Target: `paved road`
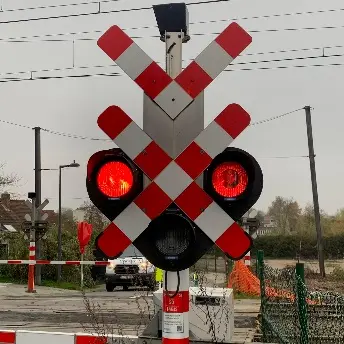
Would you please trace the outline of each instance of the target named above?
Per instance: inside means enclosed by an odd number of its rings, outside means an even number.
[[[106,292],[104,285],[91,292],[87,292],[85,299],[80,292],[41,287],[37,287],[37,294],[27,294],[25,286],[0,284],[0,328],[7,329],[37,330],[63,332],[82,332],[128,334],[138,335],[147,325],[154,312],[153,299],[151,292],[142,290],[138,291],[130,290],[125,292],[120,289],[113,292]],[[259,301],[237,300],[235,306],[235,326],[241,330],[248,329],[255,327],[255,321],[259,308]]]
[[[105,287],[101,287],[95,291],[87,293],[85,298],[80,292],[41,287],[37,287],[37,294],[27,294],[25,286],[11,285],[0,285],[0,328],[6,328],[39,330],[72,332],[79,331],[83,331],[84,329],[93,330],[96,323],[107,324],[118,324],[113,327],[117,332],[124,331],[125,333],[136,334],[144,325],[148,323],[153,310],[152,295],[150,291],[127,291],[117,290],[111,293],[105,291]]]

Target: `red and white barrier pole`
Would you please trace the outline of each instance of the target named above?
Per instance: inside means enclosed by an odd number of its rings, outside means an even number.
[[[35,265],[91,265],[102,266],[106,266],[110,264],[110,262],[106,261],[58,261],[38,260],[0,260],[0,265],[30,265],[34,264]]]
[[[251,264],[251,260],[250,251],[245,255],[244,260],[244,262],[246,266],[250,266]]]
[[[250,266],[251,264],[251,256],[250,252],[251,251],[247,252],[244,258],[244,263],[246,266]],[[244,228],[246,232],[246,233],[250,234],[249,231],[249,226],[247,225],[245,225]]]
[[[162,344],[189,344],[189,320],[188,316],[189,310],[189,269],[187,269],[177,273],[177,272],[164,272],[163,295],[163,308],[162,331]]]
[[[31,293],[35,292],[34,288],[35,270],[35,258],[36,260],[35,252],[36,248],[35,247],[35,243],[33,240],[31,243],[30,241],[29,252],[29,262],[28,281],[28,292]]]

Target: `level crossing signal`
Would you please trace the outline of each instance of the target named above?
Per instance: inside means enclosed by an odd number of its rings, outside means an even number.
[[[263,188],[263,174],[259,164],[254,157],[247,152],[238,148],[229,147],[215,157],[207,169],[204,173],[203,184],[203,188],[226,213],[235,221],[239,221],[246,212],[256,203],[260,196]]]
[[[114,149],[98,151],[91,156],[88,162],[87,167],[86,187],[90,198],[95,206],[112,222],[143,190],[143,174],[125,153],[119,147]],[[101,235],[96,238],[96,246],[101,245],[101,251],[106,258],[114,256],[111,249],[112,243],[103,240]]]
[[[229,104],[175,159],[168,154],[118,106],[109,106],[98,118],[98,126],[120,149],[95,153],[88,162],[87,179],[87,189],[91,200],[112,222],[97,239],[96,246],[108,258],[118,257],[129,245],[134,244],[155,266],[168,271],[182,270],[191,266],[215,244],[231,259],[238,260],[245,256],[252,246],[252,237],[237,223],[240,218],[258,199],[263,187],[262,173],[257,161],[245,151],[228,147],[250,123],[250,115],[238,104]],[[174,121],[177,116],[185,116],[184,110],[251,42],[251,36],[236,23],[232,23],[174,80],[117,26],[112,26],[98,41],[99,47],[142,88],[145,93]],[[143,174],[151,181],[143,187]],[[198,182],[203,175],[203,186]]]
[[[216,221],[223,221],[223,217],[220,212],[212,218],[213,223],[207,223],[207,227],[193,215],[194,205],[198,206],[197,191],[189,192],[183,197],[178,197],[154,216],[144,225],[136,223],[138,219],[130,218],[133,214],[125,213],[126,209],[134,203],[135,210],[141,207],[142,211],[150,214],[163,200],[158,198],[150,197],[151,191],[144,190],[142,169],[136,166],[141,165],[138,158],[135,162],[120,149],[116,148],[95,153],[89,160],[87,168],[87,189],[91,200],[108,218],[113,223],[96,240],[97,247],[107,258],[117,258],[131,242],[119,231],[136,231],[136,228],[142,228],[141,232],[131,238],[132,242],[144,256],[156,266],[169,271],[182,270],[191,266],[213,247],[215,241],[219,247],[240,247],[235,241],[228,243],[226,237],[217,242],[209,235],[216,226]],[[257,161],[246,151],[233,147],[229,147],[214,157],[203,172],[203,191],[234,221],[239,221],[244,214],[256,203],[262,191],[263,185],[263,174]],[[99,117],[98,124],[103,128],[107,127],[106,123],[113,123],[112,117],[120,112],[123,117],[127,116],[119,107],[110,107]],[[224,250],[231,259],[240,259],[245,255],[252,245],[252,238],[245,233],[249,243],[242,251]],[[237,107],[231,107],[231,111],[238,111]],[[136,217],[144,219],[139,212]],[[185,160],[182,153],[179,161]],[[197,188],[196,183],[190,188]],[[112,132],[106,131],[110,136]]]

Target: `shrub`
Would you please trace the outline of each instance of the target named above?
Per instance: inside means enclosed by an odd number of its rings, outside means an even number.
[[[80,260],[79,244],[77,238],[77,229],[76,225],[70,230],[64,230],[62,233],[62,260]],[[9,254],[8,259],[22,259],[28,260],[28,241],[25,241],[21,233],[9,236],[6,238],[9,242]],[[57,229],[54,225],[47,233],[47,239],[42,241],[42,254],[40,259],[51,260],[58,260],[58,233]],[[18,282],[26,282],[28,275],[28,265],[0,265],[0,276],[5,277]],[[65,266],[62,266],[62,281],[80,284],[80,266]],[[42,281],[53,281],[57,279],[57,265],[42,265]],[[84,260],[94,260],[93,249],[95,238],[98,233],[94,232],[90,243],[85,251]],[[94,285],[93,279],[91,277],[91,266],[84,266],[84,285],[90,287]]]
[[[263,250],[265,257],[272,258],[295,258],[298,254],[303,259],[317,259],[318,255],[317,248],[317,241],[315,236],[285,235],[263,236],[259,237],[254,240],[254,246],[252,251],[252,255],[256,254],[257,250]],[[326,259],[344,259],[344,233],[336,235],[324,237],[324,254]],[[300,241],[301,243],[301,251],[300,248]]]

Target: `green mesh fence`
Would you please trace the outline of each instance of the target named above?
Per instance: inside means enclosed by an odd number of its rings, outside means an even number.
[[[310,291],[307,287],[304,281],[304,269],[303,264],[296,264],[296,266],[283,269],[274,269],[266,265],[263,258],[263,253],[259,251],[258,260],[257,271],[261,284],[261,308],[260,325],[261,341],[266,343],[305,344],[344,344],[344,296],[336,293],[328,292]]]

